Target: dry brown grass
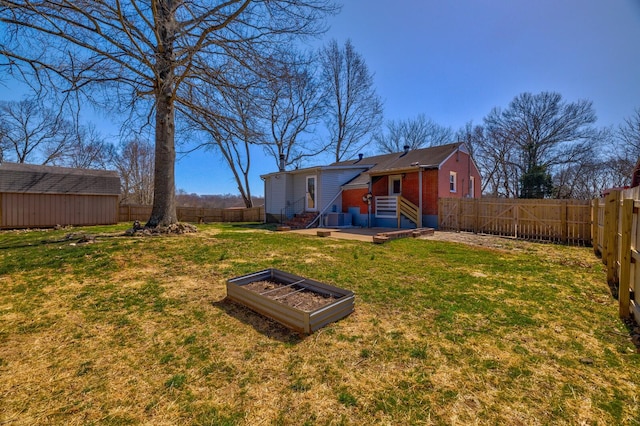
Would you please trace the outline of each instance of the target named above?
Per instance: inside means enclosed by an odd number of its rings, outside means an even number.
[[[640,382],[637,373],[640,362],[606,287],[602,267],[589,249],[513,242],[514,246],[474,248],[439,241],[403,240],[380,246],[356,242],[327,240],[230,227],[203,227],[197,235],[130,239],[107,239],[82,247],[59,244],[0,249],[0,286],[0,423],[5,424],[452,424],[636,424],[640,422]],[[309,336],[299,336],[245,308],[225,301],[225,279],[271,266],[355,290],[357,300],[354,314]]]

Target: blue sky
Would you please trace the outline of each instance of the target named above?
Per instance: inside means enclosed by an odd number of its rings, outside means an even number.
[[[640,106],[640,0],[394,0],[344,0],[342,12],[329,20],[330,29],[317,45],[334,38],[341,44],[349,37],[356,50],[363,55],[374,77],[377,92],[383,100],[385,120],[410,118],[422,113],[440,124],[457,129],[469,121],[480,124],[493,107],[505,108],[514,97],[523,92],[555,91],[561,93],[566,101],[591,100],[598,117],[598,126],[617,126]],[[201,194],[237,193],[234,181],[221,159],[211,152],[196,152],[179,160],[176,166],[176,188]],[[251,185],[253,194],[262,195],[263,187],[259,175],[275,171],[275,160],[264,157],[258,149],[252,161]],[[319,158],[308,165],[330,162],[325,158]],[[3,99],[11,98],[5,87],[0,93]]]

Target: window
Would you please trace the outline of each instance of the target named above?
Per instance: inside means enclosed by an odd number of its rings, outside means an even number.
[[[475,196],[475,178],[472,176],[470,176],[469,185],[469,196],[470,198],[474,198]]]
[[[316,200],[316,176],[306,176],[306,194],[305,209],[308,211],[317,211]]]
[[[457,173],[452,171],[451,173],[450,171],[450,177],[449,181],[450,185],[450,192],[457,192]]]
[[[400,175],[389,176],[389,195],[400,195],[402,192],[402,176]]]

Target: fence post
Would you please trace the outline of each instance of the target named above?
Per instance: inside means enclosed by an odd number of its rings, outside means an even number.
[[[606,214],[605,225],[606,257],[607,273],[607,281],[611,284],[615,284],[617,280],[617,265],[616,265],[618,257],[618,228],[620,197],[620,191],[614,190],[606,197],[605,216]]]
[[[591,241],[593,248],[595,256],[598,254],[598,208],[599,202],[597,198],[591,201]]]
[[[513,218],[514,228],[514,236],[517,240],[518,237],[519,223],[518,224],[519,215],[520,205],[518,201],[516,201],[520,199],[516,199],[515,203],[514,203],[512,212]]]
[[[631,267],[631,237],[634,200],[630,199],[624,199],[620,213],[621,221],[621,241],[619,291],[618,299],[619,301],[619,313],[621,318],[628,318],[630,315],[630,301]]]
[[[477,199],[473,199],[474,212],[473,213],[474,220],[473,229],[474,233],[476,234],[478,233],[479,225],[479,199],[475,198]]]

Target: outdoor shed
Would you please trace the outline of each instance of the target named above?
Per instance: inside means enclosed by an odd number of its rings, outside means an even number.
[[[120,188],[120,180],[118,174],[114,171],[80,169],[13,163],[0,163],[0,228],[5,229],[43,227],[52,227],[58,225],[93,225],[117,223]]]

